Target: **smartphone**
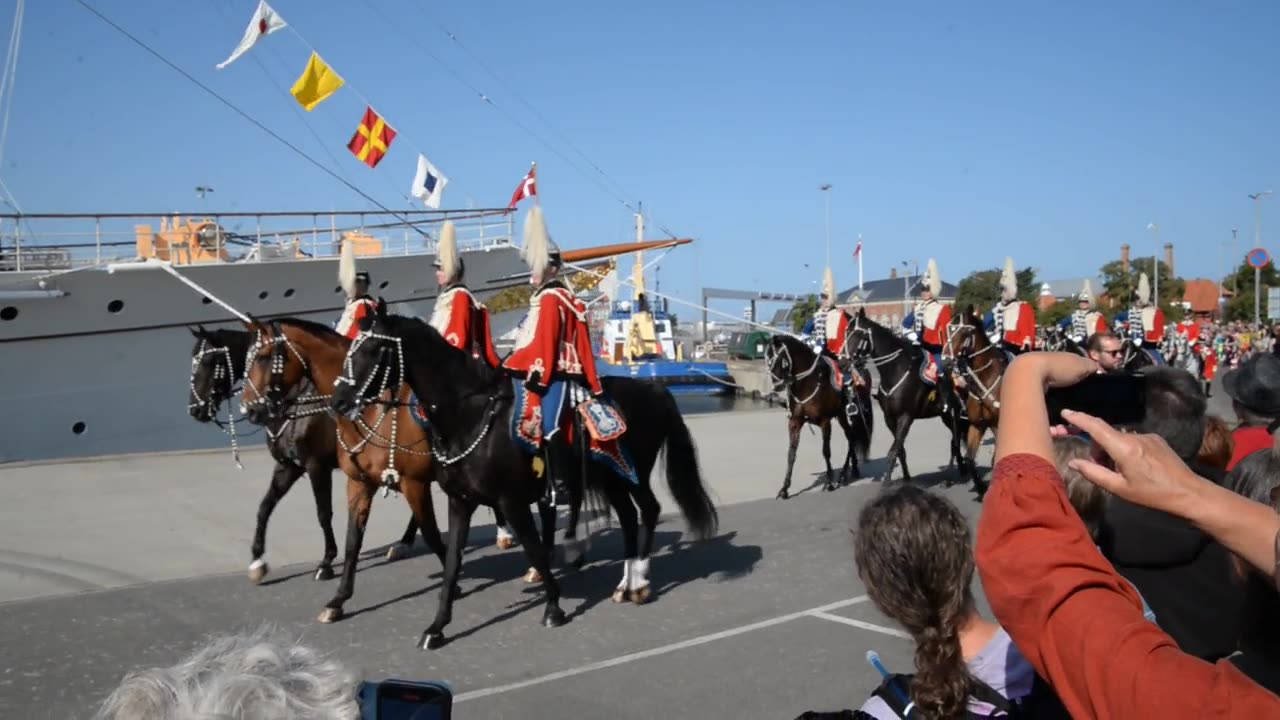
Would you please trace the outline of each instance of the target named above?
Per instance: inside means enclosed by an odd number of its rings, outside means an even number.
[[[1125,373],[1104,373],[1091,376],[1073,386],[1049,389],[1045,397],[1051,425],[1066,424],[1061,414],[1064,409],[1085,413],[1099,418],[1114,426],[1133,425],[1141,423],[1145,416],[1145,378],[1139,374]]]
[[[451,720],[452,694],[450,688],[442,683],[409,681],[389,679],[379,682],[367,682],[362,684],[359,692],[362,711],[362,720]]]

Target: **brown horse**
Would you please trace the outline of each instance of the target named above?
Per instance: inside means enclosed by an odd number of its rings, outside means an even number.
[[[944,369],[958,378],[956,394],[964,404],[967,423],[965,461],[960,463],[962,473],[967,472],[979,497],[985,494],[988,484],[979,476],[976,466],[976,453],[988,429],[994,432],[999,422],[999,387],[1008,364],[1007,356],[999,347],[991,343],[981,320],[970,306],[964,313],[960,314],[951,322],[942,353]],[[946,485],[952,484],[948,478]]]
[[[317,618],[321,623],[332,623],[343,617],[343,605],[354,593],[355,572],[374,496],[379,487],[394,486],[402,493],[419,526],[424,541],[444,566],[447,552],[435,518],[430,489],[433,462],[425,433],[413,418],[407,387],[389,411],[386,405],[369,407],[354,417],[337,418],[338,463],[348,478],[347,487],[348,519],[343,571],[339,589]],[[246,372],[243,399],[248,420],[261,425],[283,414],[289,393],[306,378],[321,396],[332,396],[351,342],[324,325],[300,319],[287,318],[266,322],[245,323],[254,339],[246,355]]]
[[[850,403],[842,391],[836,388],[831,363],[797,338],[784,335],[774,335],[766,349],[766,363],[776,392],[787,392],[789,445],[786,477],[776,498],[787,499],[801,430],[805,424],[817,425],[821,430],[823,443],[822,451],[826,466],[824,491],[836,490],[831,463],[831,419],[837,419],[847,440],[847,454],[838,480],[843,486],[859,476],[859,454],[864,461],[869,451],[874,423],[870,392],[870,374],[863,368],[854,369],[855,389],[851,413],[849,409]]]

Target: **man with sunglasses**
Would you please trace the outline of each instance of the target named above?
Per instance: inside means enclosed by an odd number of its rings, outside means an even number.
[[[1101,372],[1113,372],[1122,371],[1123,365],[1122,340],[1113,332],[1096,332],[1089,336],[1086,343],[1088,357],[1098,363]]]

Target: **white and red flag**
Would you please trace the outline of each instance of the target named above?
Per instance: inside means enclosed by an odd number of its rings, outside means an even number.
[[[280,15],[269,6],[265,0],[260,0],[258,7],[250,21],[243,37],[228,59],[215,67],[220,70],[233,62],[250,49],[263,37],[288,26]]]
[[[513,210],[521,200],[531,197],[537,197],[536,180],[536,162],[531,165],[531,168],[521,182],[513,194],[508,209]]]

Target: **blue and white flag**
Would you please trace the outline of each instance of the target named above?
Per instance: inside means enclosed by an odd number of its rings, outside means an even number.
[[[428,160],[424,155],[419,154],[417,170],[411,192],[412,196],[421,200],[428,208],[439,209],[443,192],[448,181]]]

